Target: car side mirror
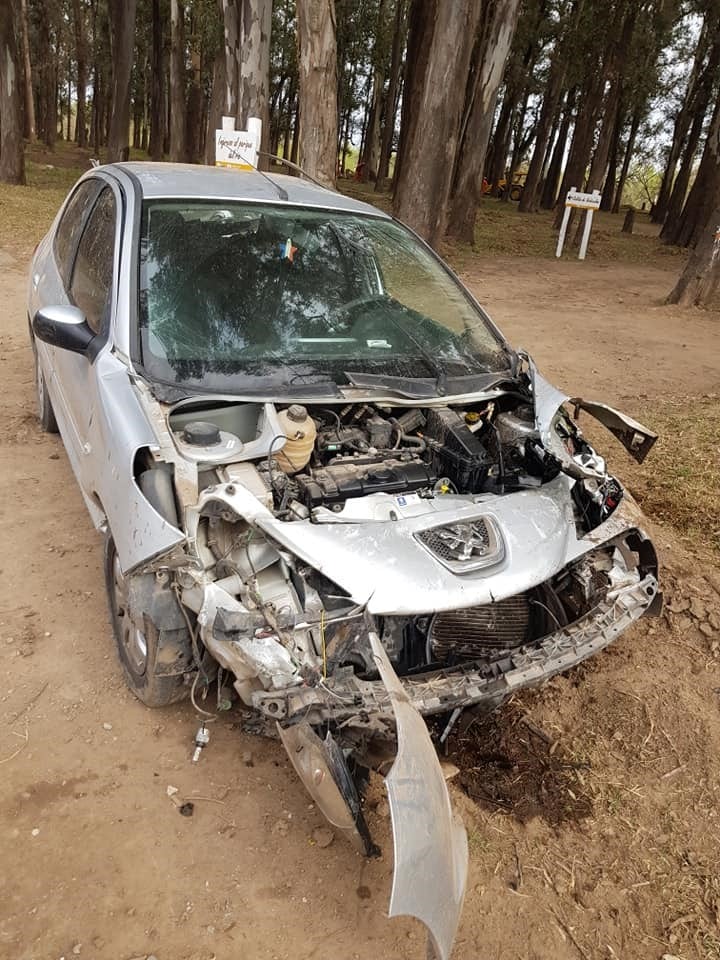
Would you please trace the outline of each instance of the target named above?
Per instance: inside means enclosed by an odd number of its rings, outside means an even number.
[[[66,350],[86,355],[91,342],[95,339],[95,334],[88,324],[83,312],[76,307],[68,305],[43,307],[35,313],[32,323],[33,332],[38,339],[53,346]]]

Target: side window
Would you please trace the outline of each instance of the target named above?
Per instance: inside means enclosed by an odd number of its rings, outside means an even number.
[[[87,209],[97,193],[99,182],[95,179],[89,179],[81,183],[73,193],[64,211],[55,234],[54,243],[54,252],[60,272],[66,284],[68,281],[77,239]]]
[[[104,315],[109,303],[113,275],[116,210],[115,198],[111,188],[107,187],[102,190],[88,219],[79,244],[72,277],[70,292],[77,306],[83,311],[90,326],[96,333],[100,331]]]

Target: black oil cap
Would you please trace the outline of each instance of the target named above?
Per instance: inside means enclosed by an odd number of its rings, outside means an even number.
[[[215,445],[220,443],[221,437],[219,428],[213,423],[201,421],[194,421],[187,424],[184,428],[182,436],[184,441],[189,445],[206,447]]]

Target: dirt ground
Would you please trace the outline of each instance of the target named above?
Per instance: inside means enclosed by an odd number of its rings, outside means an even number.
[[[24,311],[25,265],[0,252],[0,374],[7,411],[0,437],[0,518],[3,529],[0,585],[0,957],[9,960],[57,960],[73,957],[124,960],[154,955],[160,960],[375,960],[424,958],[424,935],[415,921],[386,919],[393,856],[385,803],[370,808],[369,822],[384,854],[366,863],[338,839],[325,847],[324,822],[292,773],[281,746],[243,733],[237,711],[212,726],[210,744],[197,765],[190,762],[197,720],[189,703],[156,712],[144,708],[125,690],[109,629],[101,571],[101,543],[89,521],[59,439],[41,435],[35,421],[31,362]],[[471,856],[466,903],[454,960],[554,960],[720,958],[720,659],[720,576],[701,552],[679,548],[674,530],[656,525],[669,607],[663,619],[642,622],[594,661],[457,734],[452,751],[463,769],[452,783],[453,802],[466,820]],[[653,266],[528,260],[487,260],[466,278],[510,338],[533,353],[546,374],[571,392],[636,407],[669,396],[718,394],[720,383],[717,315],[687,313],[659,305],[674,276]],[[180,816],[179,801],[193,801],[193,816]]]

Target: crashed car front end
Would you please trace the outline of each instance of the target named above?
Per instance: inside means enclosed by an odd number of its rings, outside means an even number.
[[[137,388],[159,440],[152,454],[159,468],[172,468],[183,528],[173,549],[135,565],[135,575],[170,581],[195,634],[197,663],[176,665],[194,683],[214,677],[209,662],[232,674],[238,695],[283,742],[300,777],[330,821],[367,855],[374,847],[364,819],[357,775],[379,747],[397,752],[386,781],[395,841],[395,874],[389,915],[410,914],[426,924],[437,957],[449,957],[462,906],[467,860],[465,832],[456,820],[424,716],[445,715],[450,726],[466,707],[495,708],[516,691],[540,684],[603,649],[645,613],[658,613],[660,601],[656,555],[638,507],[583,437],[568,408],[598,410],[636,459],[644,458],[655,435],[609,408],[572,401],[549,386],[529,361],[517,387],[456,401],[397,406],[395,402],[350,402],[304,410],[303,428],[314,435],[303,464],[291,458],[291,440],[304,441],[303,430],[288,434],[282,405],[203,398],[175,405],[161,404],[142,385]],[[254,418],[243,438],[194,449],[192,425],[214,419],[226,425]],[[417,873],[444,877],[447,897],[439,906],[412,882]]]

